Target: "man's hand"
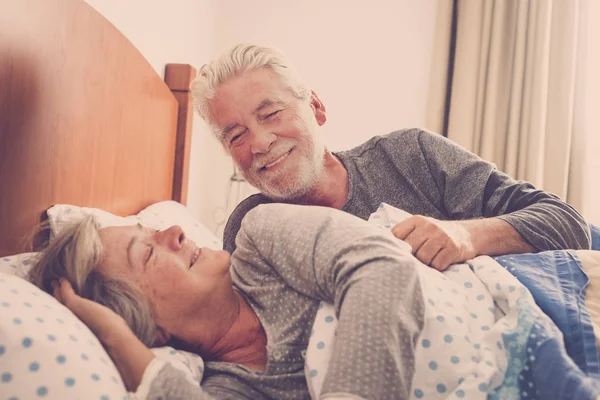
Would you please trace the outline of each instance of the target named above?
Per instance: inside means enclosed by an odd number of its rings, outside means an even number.
[[[527,253],[536,251],[510,224],[500,218],[491,218],[455,221],[441,221],[433,218],[420,216],[413,216],[395,225],[392,229],[393,234],[398,238],[403,240],[411,246],[413,255],[423,263],[441,271],[445,270],[451,264],[465,261],[480,255],[486,255],[493,256],[498,255]]]
[[[413,216],[399,223],[392,228],[393,235],[404,241],[412,247],[412,254],[423,263],[441,271],[445,270],[451,264],[468,260],[476,256],[477,252],[470,232],[462,221],[441,221],[433,218],[421,216]]]

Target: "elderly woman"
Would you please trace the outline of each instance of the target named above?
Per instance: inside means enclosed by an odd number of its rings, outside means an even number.
[[[315,314],[321,300],[334,303],[339,320],[338,332],[321,398],[408,399],[414,368],[414,347],[423,325],[423,301],[414,259],[389,232],[350,215],[328,208],[272,204],[259,207],[247,214],[237,238],[237,249],[231,258],[226,252],[199,248],[176,226],[160,232],[137,226],[98,229],[90,218],[64,231],[44,253],[31,273],[32,281],[55,296],[89,326],[106,348],[131,392],[143,387],[147,399],[309,399],[304,370],[303,352],[307,347]],[[177,348],[199,354],[206,362],[201,386],[192,386],[179,371],[155,357],[148,347],[168,344]]]

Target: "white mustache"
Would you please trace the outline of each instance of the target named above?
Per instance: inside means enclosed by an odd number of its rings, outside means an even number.
[[[251,166],[251,170],[255,172],[263,168],[267,165],[277,160],[287,153],[296,145],[296,141],[289,139],[284,142],[280,142],[275,145],[268,153],[255,155]]]

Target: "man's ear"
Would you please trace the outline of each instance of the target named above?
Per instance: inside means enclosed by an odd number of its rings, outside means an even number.
[[[171,339],[171,334],[168,332],[163,328],[159,326],[156,326],[156,336],[154,346],[156,347],[165,346]]]
[[[311,94],[310,104],[314,114],[317,122],[320,127],[325,123],[327,118],[326,115],[326,109],[324,105],[313,90]]]

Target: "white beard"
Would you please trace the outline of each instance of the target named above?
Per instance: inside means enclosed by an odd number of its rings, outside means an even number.
[[[240,170],[246,181],[256,188],[265,196],[278,201],[292,200],[305,195],[312,190],[322,177],[324,171],[325,141],[323,135],[316,134],[301,142],[295,139],[285,138],[278,139],[276,146],[268,153],[255,158],[251,167],[246,171]],[[277,174],[271,172],[268,178],[261,177],[259,171],[264,165],[264,160],[273,154],[280,155],[292,149],[299,152],[300,159],[293,172],[288,171]]]

